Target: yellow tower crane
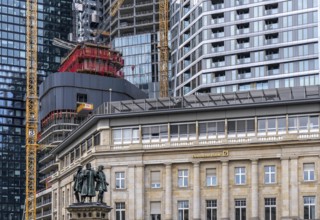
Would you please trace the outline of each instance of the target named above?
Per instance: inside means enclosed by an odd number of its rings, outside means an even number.
[[[168,41],[168,0],[159,0],[159,24],[160,44],[159,48],[160,50],[160,58],[159,62],[160,70],[160,97],[168,97],[168,58],[169,54]]]
[[[38,113],[37,77],[37,7],[37,0],[26,0],[26,59],[27,60],[26,65],[26,185],[25,220],[36,220],[36,165],[37,147]]]

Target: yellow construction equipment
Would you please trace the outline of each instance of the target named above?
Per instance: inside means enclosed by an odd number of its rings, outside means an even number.
[[[159,48],[160,50],[160,58],[159,62],[160,70],[160,97],[168,97],[168,55],[169,57],[168,38],[168,0],[159,0],[159,24],[160,44]]]
[[[113,16],[115,15],[121,6],[123,4],[124,0],[116,0],[116,3],[111,6],[111,8],[110,15]]]
[[[38,109],[37,81],[37,11],[38,4],[36,0],[27,0],[26,3],[26,59],[27,60],[26,65],[26,191],[25,214],[25,220],[36,220],[36,169],[37,143],[37,137]]]

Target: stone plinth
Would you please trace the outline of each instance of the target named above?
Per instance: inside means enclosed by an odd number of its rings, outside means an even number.
[[[108,220],[108,214],[111,210],[112,208],[111,207],[106,205],[106,204],[97,203],[93,202],[94,203],[75,203],[66,208],[70,214],[70,220]]]

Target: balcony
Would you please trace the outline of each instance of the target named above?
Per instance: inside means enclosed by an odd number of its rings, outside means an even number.
[[[237,63],[240,64],[250,63],[251,61],[250,57],[248,58],[242,58],[237,60]]]
[[[239,29],[237,30],[237,34],[246,34],[250,33],[250,29],[248,28],[242,28],[244,29]]]
[[[190,50],[190,47],[184,47],[183,50],[183,55],[187,54]]]
[[[265,10],[265,15],[271,15],[279,13],[278,10],[278,8],[273,9]]]
[[[273,70],[268,70],[267,73],[269,75],[276,75],[280,74],[280,70],[278,69],[271,69]]]
[[[212,82],[225,82],[226,81],[226,77],[224,76],[219,76],[214,78],[213,78]]]
[[[250,18],[249,14],[239,14],[241,15],[237,15],[236,18],[238,20],[249,19]]]
[[[213,19],[211,20],[211,24],[219,24],[224,23],[224,18],[216,18],[218,19]]]
[[[224,46],[220,46],[222,47],[213,47],[212,50],[213,53],[223,52],[224,50]]]
[[[221,4],[216,4],[212,5],[211,9],[213,10],[217,10],[225,8],[224,7],[224,3],[219,3]]]
[[[237,6],[244,5],[249,3],[249,0],[236,0],[236,4]]]
[[[224,32],[216,32],[218,33],[213,33],[212,36],[212,38],[219,38],[224,37]]]
[[[251,72],[247,72],[249,73],[238,73],[238,79],[248,79],[252,77],[252,76]]]
[[[278,38],[275,38],[271,39],[266,39],[266,41],[265,41],[267,45],[272,44],[274,44],[279,43],[279,39]]]
[[[271,24],[266,24],[265,26],[265,30],[273,30],[279,28],[279,24],[278,23],[275,23]]]
[[[220,67],[225,66],[225,61],[220,61],[218,62],[213,62],[212,65],[214,67]]]
[[[279,54],[268,54],[270,55],[266,55],[266,60],[270,60],[279,59]]]
[[[250,43],[239,43],[241,44],[237,44],[237,49],[241,49],[248,48],[250,47]]]
[[[190,37],[190,34],[183,34],[183,42],[187,41]]]

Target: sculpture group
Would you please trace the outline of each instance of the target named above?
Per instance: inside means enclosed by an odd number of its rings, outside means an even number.
[[[96,191],[98,191],[98,195],[97,200],[98,203],[103,203],[103,195],[107,190],[107,186],[110,185],[106,182],[106,178],[104,173],[103,170],[104,167],[102,165],[98,166],[98,170],[96,171],[92,169],[91,168],[91,164],[87,162],[86,166],[86,170],[82,170],[82,166],[78,166],[78,168],[77,172],[74,176],[74,191],[75,197],[78,203],[80,203],[80,195],[81,197],[81,203],[84,203],[86,198],[89,197],[89,201],[91,204],[92,200],[93,199],[91,198],[96,196]]]

